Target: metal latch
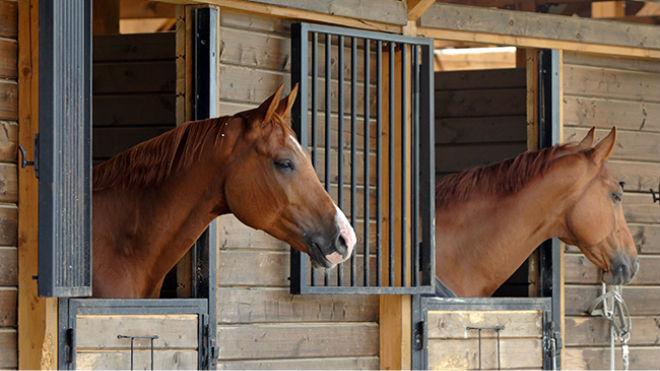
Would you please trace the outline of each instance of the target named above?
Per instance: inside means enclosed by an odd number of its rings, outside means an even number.
[[[39,135],[37,134],[35,138],[34,149],[34,156],[33,160],[28,160],[27,152],[24,147],[20,144],[18,145],[18,149],[20,157],[20,166],[24,169],[29,166],[33,166],[38,179],[38,160],[37,162],[39,151]]]
[[[420,321],[415,324],[413,340],[414,342],[414,349],[418,351],[423,350],[424,344],[424,322]]]
[[[68,365],[69,364],[73,363],[74,341],[74,329],[72,328],[67,328],[65,334],[65,347],[64,351],[65,355],[65,361]]]
[[[117,339],[130,339],[130,370],[134,370],[134,343],[135,339],[150,339],[150,357],[151,365],[150,369],[153,370],[154,368],[154,341],[160,337],[157,335],[135,336],[125,335],[117,335]]]

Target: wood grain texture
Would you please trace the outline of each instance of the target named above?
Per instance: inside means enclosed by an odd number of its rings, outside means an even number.
[[[479,369],[479,342],[477,338],[473,339],[430,340],[428,346],[428,365],[430,369],[437,370],[472,369]],[[500,340],[500,361],[501,369],[518,369],[522,368],[535,369],[542,368],[542,342],[540,338],[512,338]],[[481,369],[497,369],[497,339],[484,339],[481,344]]]
[[[373,296],[318,295],[311,300],[307,296],[293,295],[285,288],[264,289],[225,287],[218,287],[219,316],[218,322],[223,324],[240,323],[271,322],[375,322],[378,318],[378,298]]]
[[[636,316],[655,316],[660,315],[660,287],[654,286],[633,286],[631,287],[625,287],[623,291],[623,296],[629,308],[631,315]],[[565,293],[566,297],[566,315],[576,315],[580,316],[585,315],[590,305],[601,293],[601,285],[595,285],[591,286],[583,285],[571,285],[567,284]]]
[[[0,163],[0,202],[15,203],[18,201],[18,177],[17,166],[14,164],[10,164]]]
[[[15,247],[0,247],[0,286],[17,286],[17,273],[18,269],[17,256],[17,251]]]
[[[16,1],[6,0],[0,0],[0,37],[5,37],[7,38],[16,39],[18,35],[18,5]]]
[[[175,126],[175,99],[174,94],[165,94],[105,95],[95,96],[93,99],[94,108],[93,117],[94,126]]]
[[[565,350],[565,355],[563,363],[564,369],[609,369],[610,365],[609,357],[610,353],[609,347],[595,348],[569,348]],[[631,347],[630,352],[630,369],[652,369],[657,368],[660,363],[660,347]],[[617,348],[615,357],[616,361],[616,369],[623,369],[621,361],[621,349]]]
[[[604,129],[608,129],[614,126],[618,129],[633,130],[637,130],[649,132],[660,132],[660,103],[632,100],[626,100],[606,98],[599,98],[588,96],[572,96],[566,95],[564,98],[564,125],[569,126],[575,126],[589,128],[593,126]]]
[[[594,284],[600,284],[602,275],[601,270],[592,263],[583,254],[565,254],[566,271],[565,278],[567,283]],[[660,260],[660,256],[642,256],[639,257],[640,269],[638,273],[630,283],[633,285],[656,285],[660,286]]]
[[[526,150],[526,142],[508,143],[485,144],[477,148],[472,146],[436,145],[436,171],[445,173],[450,172],[457,172],[475,166],[488,164],[506,159],[518,155]]]
[[[342,357],[322,358],[316,357],[312,358],[272,359],[247,360],[229,361],[221,361],[218,365],[218,370],[286,370],[369,370],[378,369],[379,365],[378,357]]]
[[[523,114],[518,116],[472,117],[445,118],[436,120],[435,141],[436,144],[461,144],[494,143],[503,142],[507,143],[514,142],[522,142],[526,141],[526,118]]]
[[[130,349],[130,339],[118,339],[118,335],[136,336],[159,335],[158,339],[154,341],[154,348],[161,349],[172,348],[197,349],[198,343],[198,316],[193,314],[186,315],[182,314],[175,315],[78,315],[76,319],[76,332],[77,349]],[[146,340],[135,340],[135,348],[150,349],[150,342]]]
[[[614,151],[610,157],[613,160],[623,160],[658,161],[658,154],[660,154],[660,133],[656,133],[618,130],[617,134],[617,138]],[[565,127],[564,132],[566,141],[576,141],[585,136],[589,129],[583,128]],[[599,140],[606,136],[610,129],[606,130],[596,130],[596,140]]]
[[[364,356],[374,356],[378,354],[378,326],[372,323],[322,324],[298,323],[300,324],[287,323],[289,324],[261,324],[234,326],[222,325],[218,327],[218,338],[220,342],[220,360],[274,358],[331,357]]]
[[[102,62],[140,61],[171,60],[175,60],[175,34],[172,32],[159,32],[161,33],[137,34],[105,35],[94,36],[94,42],[93,59],[95,63]]]
[[[18,118],[18,87],[16,83],[4,80],[0,80],[0,120],[7,120],[16,121]]]
[[[17,291],[14,289],[0,289],[0,328],[5,327],[17,327]]]
[[[18,348],[17,343],[17,334],[16,330],[10,329],[0,329],[0,350],[0,367],[4,369],[16,369],[18,366],[17,352]]]
[[[652,72],[660,73],[660,65],[657,61],[611,56],[605,57],[598,55],[574,52],[564,52],[564,64],[580,65],[585,66],[599,67],[624,70]]]
[[[455,117],[498,116],[526,115],[526,90],[523,88],[509,88],[507,89],[497,89],[436,91],[435,98],[435,115],[442,118]]]
[[[566,65],[563,70],[564,74],[564,88],[565,94],[606,98],[614,98],[650,102],[660,102],[660,74],[643,72],[619,70],[615,70],[592,67],[572,65]]]
[[[17,241],[18,217],[17,208],[12,206],[6,205],[0,205],[0,246],[17,246]]]
[[[8,79],[15,80],[17,77],[17,68],[18,50],[18,46],[16,42],[12,40],[4,39],[0,39],[0,79]]]
[[[428,312],[428,337],[434,339],[478,339],[478,331],[467,331],[466,327],[482,327],[505,326],[500,333],[500,338],[539,338],[543,335],[542,312],[534,310],[522,311],[500,311],[496,310],[486,311],[447,311],[436,310]],[[484,331],[481,339],[488,338],[493,339],[497,335],[491,331]]]
[[[479,90],[488,89],[525,88],[527,83],[526,80],[526,70],[523,68],[511,68],[507,69],[497,69],[470,71],[451,71],[435,73],[434,80],[434,87],[436,91],[443,90],[470,90],[474,89]]]
[[[0,162],[15,162],[17,158],[18,127],[16,122],[0,121]]]
[[[131,365],[131,354],[130,350],[113,350],[108,352],[88,351],[77,351],[76,358],[76,367],[79,369],[97,370],[102,369],[113,370],[130,369]],[[154,369],[174,370],[183,369],[198,369],[198,352],[194,350],[154,350]],[[151,355],[149,350],[136,350],[133,355],[134,369],[143,370],[149,370],[151,367]]]
[[[610,329],[610,322],[600,317],[567,317],[565,322],[567,346],[578,346],[588,344],[592,346],[598,346],[609,347]],[[631,333],[630,345],[635,346],[656,346],[660,345],[660,337],[657,332],[660,331],[660,316],[651,316],[649,317],[632,317],[632,326],[633,330]]]

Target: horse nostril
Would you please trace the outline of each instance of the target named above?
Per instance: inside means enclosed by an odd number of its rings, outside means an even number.
[[[340,233],[336,239],[335,245],[335,249],[343,256],[346,254],[347,250],[347,243],[343,236]]]

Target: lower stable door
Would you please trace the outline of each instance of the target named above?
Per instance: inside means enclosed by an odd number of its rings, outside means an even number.
[[[475,299],[423,297],[415,301],[415,326],[416,334],[414,354],[414,369],[447,370],[504,369],[543,369],[549,366],[544,350],[546,321],[549,317],[550,300],[545,298],[497,298]]]
[[[207,299],[148,299],[144,300],[106,299],[67,299],[60,302],[60,341],[59,368],[64,369],[200,369],[208,368],[204,343],[208,318]]]

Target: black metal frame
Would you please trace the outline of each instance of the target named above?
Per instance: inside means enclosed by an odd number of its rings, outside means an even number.
[[[203,351],[205,339],[204,334],[205,329],[212,320],[209,316],[209,307],[207,299],[90,299],[74,299],[60,300],[59,313],[59,332],[58,341],[59,347],[58,368],[68,370],[76,369],[76,344],[77,316],[81,314],[108,315],[179,314],[195,314],[199,315],[198,326],[198,369],[205,369],[206,359]],[[148,335],[159,335],[157,334],[144,334]]]
[[[39,222],[38,240],[39,244],[38,283],[38,295],[66,297],[91,295],[92,274],[91,269],[91,226],[92,220],[91,183],[92,159],[91,150],[92,64],[91,1],[73,1],[61,2],[42,1],[39,7],[39,137],[34,148],[39,179]]]
[[[539,310],[543,311],[544,322],[547,322],[547,313],[551,313],[551,298],[442,298],[430,296],[416,295],[413,300],[413,337],[412,342],[413,346],[412,355],[412,368],[419,370],[429,369],[428,360],[428,310],[461,310],[466,311],[475,310]],[[552,361],[548,353],[544,351],[543,359],[544,369],[551,369]],[[542,343],[545,344],[550,334],[547,333],[547,329],[544,325]]]
[[[331,92],[331,53],[332,39],[338,42],[338,102],[337,127],[342,134],[344,126],[344,67],[345,41],[350,39],[351,46],[350,85],[350,121],[351,135],[350,158],[351,223],[356,226],[356,134],[358,121],[368,128],[368,122],[374,117],[376,122],[376,201],[375,212],[377,241],[373,247],[369,242],[371,213],[369,209],[370,175],[369,153],[370,149],[370,135],[364,135],[365,154],[364,159],[364,241],[358,241],[354,254],[360,249],[363,254],[363,277],[357,278],[356,258],[352,256],[349,263],[339,265],[336,284],[330,284],[326,270],[323,285],[316,285],[315,274],[307,255],[292,250],[291,267],[291,293],[409,294],[430,293],[434,291],[435,261],[435,195],[433,69],[433,40],[421,38],[305,23],[292,24],[292,84],[299,83],[300,93],[293,109],[293,126],[303,147],[311,147],[312,164],[316,167],[318,148],[325,149],[325,187],[329,192],[331,179],[330,143],[331,113],[331,94],[325,94],[325,144],[320,146],[317,142],[319,66],[318,46],[321,35],[325,42],[325,92]],[[390,113],[388,122],[390,133],[400,129],[404,148],[401,152],[401,158],[393,158],[395,135],[389,135],[389,179],[381,179],[382,157],[383,108],[382,47],[389,47],[389,101]],[[390,213],[395,208],[393,182],[400,183],[402,198],[400,225],[396,225],[392,214],[388,236],[382,236],[381,210],[383,181],[388,181]],[[401,60],[400,90],[405,93],[410,83],[411,95],[401,93],[401,127],[395,127],[394,106],[394,73],[395,47],[403,56]],[[361,53],[364,59],[364,78],[362,82],[365,96],[362,119],[357,119],[357,68],[358,44],[362,45]],[[343,135],[339,135],[337,172],[338,192],[338,206],[342,209],[344,179],[344,150]],[[403,244],[401,261],[405,263],[410,255],[410,266],[404,264],[394,267],[394,228],[399,228]],[[410,178],[404,171],[400,180],[394,180],[394,162],[408,163],[408,158],[413,160]],[[375,47],[376,97],[372,97],[370,88],[371,47]],[[381,240],[389,238],[389,261],[383,261]],[[370,252],[376,252],[376,273],[370,271]],[[342,282],[342,271],[350,268],[350,283]],[[399,269],[404,282],[395,285],[394,270]],[[388,265],[389,277],[383,278],[380,270],[384,263]],[[370,112],[370,102],[376,101],[376,113]],[[412,136],[410,149],[406,138],[410,127]],[[411,197],[411,210],[407,210],[406,197]],[[413,103],[409,113],[406,106],[408,99]],[[311,143],[308,143],[308,130],[312,130]],[[405,246],[408,232],[412,243]],[[311,122],[306,118],[311,108]],[[411,182],[411,189],[407,190],[407,181]],[[410,231],[406,226],[410,219]]]

